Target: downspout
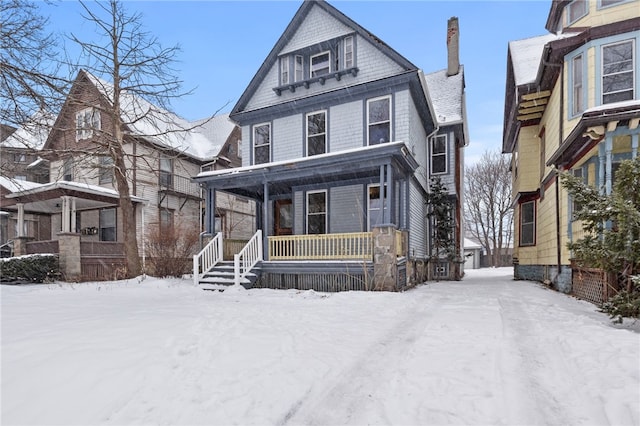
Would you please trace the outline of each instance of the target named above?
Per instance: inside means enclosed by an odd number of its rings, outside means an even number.
[[[555,212],[556,218],[556,241],[557,267],[556,276],[554,277],[554,281],[557,287],[558,278],[561,273],[561,241],[560,218],[560,210],[559,181],[559,175],[556,170],[555,177],[555,201],[556,207]],[[560,97],[559,120],[559,146],[561,146],[563,141],[564,113],[564,61],[560,65]]]

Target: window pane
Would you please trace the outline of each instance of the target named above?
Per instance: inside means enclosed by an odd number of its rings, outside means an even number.
[[[262,145],[270,143],[270,125],[262,125],[254,127],[254,142],[256,146]]]
[[[586,14],[588,9],[588,4],[586,0],[574,0],[569,6],[569,23],[572,23]]]
[[[432,156],[432,173],[445,173],[446,171],[446,156],[442,155]]]
[[[602,82],[603,104],[633,99],[634,93],[633,81],[634,77],[633,48],[633,41],[629,41],[612,45],[602,47],[602,67],[603,71]]]
[[[321,133],[325,133],[326,117],[324,112],[320,113],[308,115],[307,126],[308,124],[308,133],[311,135],[315,135]]]
[[[344,66],[345,68],[349,68],[353,67],[353,38],[354,37],[350,36],[346,38],[345,39],[345,62]]]
[[[325,193],[321,192],[322,193],[309,193],[308,195],[309,213],[321,213],[326,211],[325,206]]]
[[[583,63],[583,59],[582,54],[573,59],[573,64],[572,62],[573,70],[572,76],[573,82],[573,102],[572,109],[573,115],[583,111],[583,75],[582,71]]]
[[[522,205],[522,222],[524,223],[528,223],[533,222],[534,218],[533,213],[534,213],[533,204],[531,203],[527,203]]]
[[[439,136],[433,139],[433,151],[432,149],[433,154],[445,154],[446,152],[446,137],[444,136]]]
[[[369,109],[369,123],[376,123],[384,121],[389,121],[390,115],[390,108],[389,99],[379,99],[381,100],[370,101],[368,105]]]
[[[281,84],[288,84],[289,82],[289,56],[281,58]]]
[[[533,244],[534,241],[533,236],[533,231],[534,229],[533,224],[522,224],[521,231],[521,244],[524,245],[529,245]]]
[[[309,137],[308,142],[308,155],[310,156],[317,155],[325,153],[325,136],[323,135],[317,136]]]
[[[303,58],[301,55],[297,55],[296,57],[295,55],[295,65],[294,63],[295,71],[295,81],[302,81],[303,79]]]
[[[270,154],[269,145],[265,145],[261,146],[257,146],[255,149],[255,164],[260,164],[269,163]]]
[[[384,123],[382,124],[378,124],[369,126],[369,144],[372,145],[388,142],[390,141],[390,123]]]
[[[309,156],[321,154],[325,153],[326,149],[326,114],[322,111],[321,113],[311,114],[307,116],[307,131],[308,145],[307,150]]]
[[[316,77],[330,73],[330,57],[329,52],[327,52],[316,56],[311,57],[311,78]]]
[[[326,214],[319,214],[317,215],[309,215],[308,220],[308,234],[325,234],[326,232],[325,222],[326,222]]]

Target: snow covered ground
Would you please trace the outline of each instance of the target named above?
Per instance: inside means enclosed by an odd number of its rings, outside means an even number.
[[[640,425],[640,327],[617,328],[592,305],[543,288],[535,283],[511,280],[512,269],[470,270],[462,282],[431,283],[401,294],[355,292],[328,294],[305,291],[244,290],[232,288],[224,292],[206,292],[193,287],[189,280],[133,280],[128,282],[1,287],[2,351],[1,424],[93,425],[102,424],[214,425],[219,424],[399,424],[403,425],[488,424]]]

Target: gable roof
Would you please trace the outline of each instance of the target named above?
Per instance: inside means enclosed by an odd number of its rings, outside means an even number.
[[[446,69],[427,74],[425,74],[429,95],[433,106],[435,117],[439,126],[455,124],[463,122],[465,117],[464,94],[465,83],[464,78],[464,68],[460,65],[460,70],[456,75],[448,76]]]
[[[296,32],[299,29],[312,8],[318,7],[343,24],[353,29],[357,34],[370,42],[374,45],[383,53],[398,64],[407,71],[412,70],[417,70],[417,67],[377,37],[325,1],[326,0],[304,0],[302,4],[254,76],[234,107],[231,112],[231,116],[244,110],[246,106],[260,85],[264,77],[277,61],[279,53],[283,50]]]
[[[207,161],[217,156],[233,129],[235,125],[229,121],[228,114],[214,117],[210,119],[203,119],[191,122],[167,110],[157,106],[140,97],[126,91],[122,91],[120,100],[121,110],[121,115],[130,135],[138,136],[159,147],[173,150],[200,161]],[[82,79],[89,81],[99,92],[107,102],[111,104],[114,92],[113,84],[99,78],[84,70],[80,70],[74,86]]]
[[[49,134],[50,129],[55,121],[55,116],[41,111],[32,116],[29,121],[14,131],[0,143],[0,147],[5,148],[18,148],[36,150],[41,150],[45,143]]]
[[[514,78],[516,86],[527,84],[534,82],[537,76],[540,63],[545,45],[549,42],[560,37],[552,33],[544,35],[509,42],[508,46],[513,68]]]

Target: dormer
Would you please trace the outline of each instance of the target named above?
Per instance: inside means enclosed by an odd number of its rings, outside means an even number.
[[[345,76],[355,77],[358,72],[356,61],[356,48],[357,40],[356,33],[329,40],[307,47],[279,55],[278,59],[279,67],[279,85],[272,89],[279,97],[284,90],[295,92],[297,88],[302,87],[306,89],[315,84],[324,85],[329,78],[339,81]]]

